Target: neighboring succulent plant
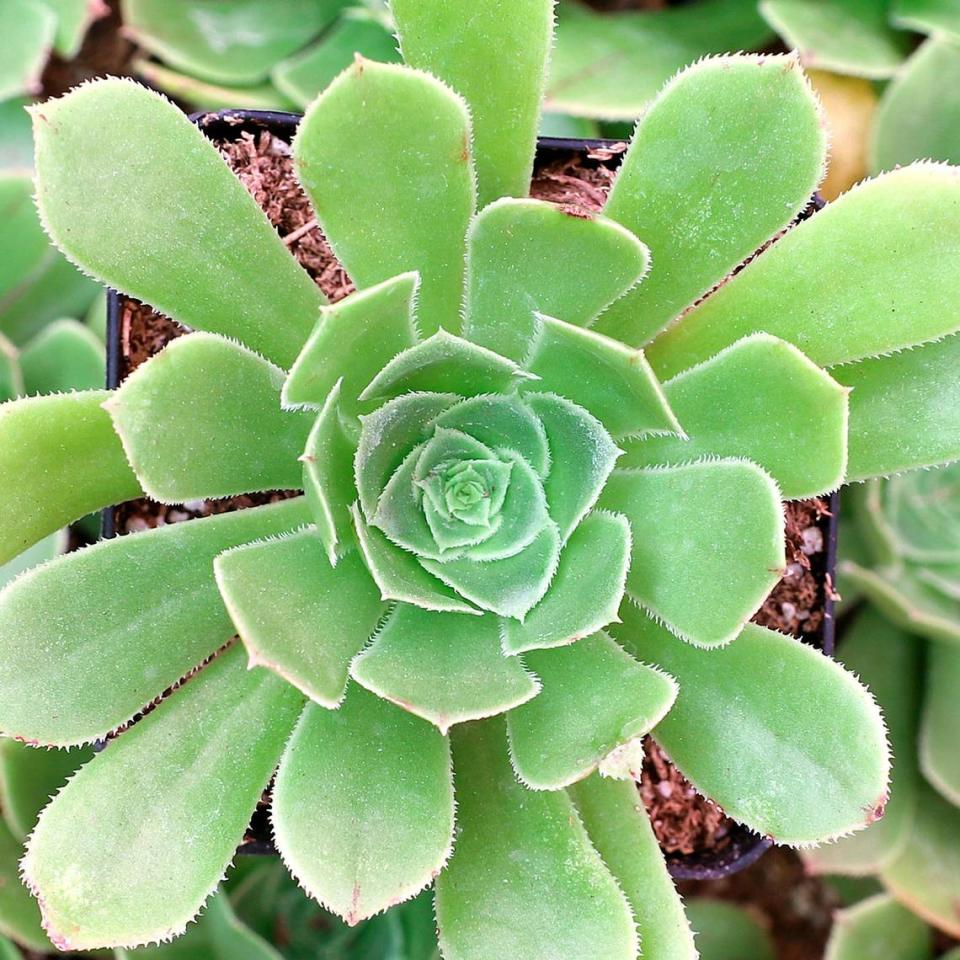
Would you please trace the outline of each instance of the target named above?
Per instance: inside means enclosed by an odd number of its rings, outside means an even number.
[[[924,923],[889,895],[879,894],[836,912],[824,960],[861,960],[868,957],[883,957],[889,960],[932,960],[934,953],[932,932]],[[956,953],[948,955],[956,960]],[[942,960],[950,960],[946,955]]]
[[[860,557],[846,556],[840,564],[841,582],[868,599],[872,605],[858,616],[839,649],[842,660],[868,684],[880,703],[888,723],[895,756],[890,804],[884,820],[858,835],[810,853],[807,859],[816,870],[863,875],[876,873],[892,893],[927,920],[956,937],[960,932],[955,906],[960,896],[960,764],[956,747],[960,729],[960,576],[960,464],[873,482],[857,490],[852,503],[859,537],[845,537],[846,543],[860,543]]]
[[[17,400],[0,409],[0,543],[8,557],[82,513],[140,493],[171,502],[297,487],[307,496],[107,541],[23,575],[0,594],[0,730],[18,738],[63,746],[105,736],[186,675],[191,678],[82,769],[42,814],[22,866],[52,932],[74,947],[139,943],[180,932],[219,880],[275,767],[272,816],[278,849],[304,888],[352,924],[415,894],[435,879],[440,945],[446,958],[634,956],[693,957],[692,939],[631,777],[641,760],[640,737],[651,731],[684,773],[736,818],[784,843],[811,844],[860,828],[883,807],[889,763],[881,715],[854,676],[799,641],[748,623],[784,568],[782,499],[960,456],[957,392],[960,179],[951,168],[918,164],[865,185],[788,232],[733,276],[729,274],[805,209],[823,169],[824,140],[815,101],[794,58],[729,57],[703,63],[671,81],[640,123],[602,216],[584,217],[527,198],[552,21],[551,2],[393,2],[407,67],[358,60],[309,109],[295,141],[296,167],[326,235],[360,292],[329,307],[204,136],[163,98],[123,80],[97,81],[35,111],[40,211],[52,236],[70,258],[110,285],[151,304],[193,330],[140,367],[119,389]]]
[[[121,9],[125,33],[161,62],[141,57],[134,61],[132,71],[152,85],[199,109],[236,108],[286,109],[306,106],[358,53],[375,60],[397,60],[396,43],[384,2],[377,0],[175,0],[122,0]]]

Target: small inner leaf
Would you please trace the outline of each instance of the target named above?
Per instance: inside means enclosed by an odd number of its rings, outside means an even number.
[[[444,734],[453,724],[499,714],[531,699],[540,689],[539,683],[523,667],[517,659],[504,657],[501,652],[496,618],[490,615],[480,617],[451,613],[430,612],[408,604],[399,604],[384,624],[371,645],[358,656],[351,667],[351,676],[363,686],[436,725]]]
[[[428,339],[393,358],[366,387],[360,397],[361,401],[382,400],[413,391],[447,392],[469,397],[489,393],[508,392],[518,381],[534,379],[512,361],[485,348],[440,330]]]
[[[544,486],[551,518],[559,526],[561,540],[565,541],[572,531],[595,503],[621,451],[617,448],[601,423],[584,409],[559,396],[551,394],[528,395],[525,402],[540,420],[546,432],[554,461]]]
[[[288,407],[322,405],[337,382],[342,380],[341,405],[347,417],[358,413],[357,399],[366,385],[393,357],[417,343],[414,314],[418,277],[416,273],[407,273],[350,296],[335,304],[321,308],[320,319],[297,358],[283,386],[281,403]]]
[[[682,433],[681,427],[642,352],[598,334],[546,316],[538,316],[539,330],[524,366],[540,379],[524,387],[525,391],[554,392],[583,407],[600,420],[613,437],[651,432]]]
[[[523,622],[511,619],[501,620],[503,647],[506,654],[517,654],[529,650],[560,646],[591,634],[615,620],[623,595],[629,560],[631,536],[629,524],[623,516],[595,511],[587,516],[574,531],[561,552],[557,573],[546,596],[527,615]]]

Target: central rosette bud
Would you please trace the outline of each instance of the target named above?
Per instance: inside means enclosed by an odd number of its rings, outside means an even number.
[[[359,495],[358,533],[371,563],[390,561],[392,577],[402,571],[405,595],[429,609],[486,610],[519,620],[545,596],[555,577],[565,544],[593,505],[619,452],[601,423],[583,408],[553,393],[537,392],[537,378],[492,352],[442,333],[396,356],[361,395],[361,400],[382,404],[363,417],[355,464],[356,487]]]

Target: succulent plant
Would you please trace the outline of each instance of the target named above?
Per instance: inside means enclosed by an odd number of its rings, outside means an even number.
[[[278,109],[306,106],[353,58],[355,51],[376,60],[396,60],[398,55],[385,4],[377,0],[214,0],[123,0],[121,7],[125,33],[155,59],[139,56],[132,65],[133,72],[154,86],[200,109],[231,107]]]
[[[888,894],[878,894],[837,912],[825,954],[825,960],[858,960],[871,956],[883,956],[895,960],[933,960],[933,939],[929,928]]]
[[[840,565],[841,584],[869,602],[849,629],[839,652],[845,663],[867,682],[885,711],[896,758],[887,815],[863,833],[808,854],[808,861],[816,870],[861,875],[876,874],[897,898],[935,925],[956,936],[960,931],[954,906],[960,891],[960,769],[955,745],[960,728],[957,692],[960,681],[960,591],[957,587],[960,468],[956,464],[936,470],[916,472],[864,485],[852,500],[856,525],[844,539],[849,548]]]
[[[360,292],[329,305],[203,135],[162,97],[124,80],[100,80],[35,109],[39,208],[50,235],[69,258],[109,285],[149,303],[193,330],[143,365],[118,388],[16,400],[0,408],[0,556],[12,556],[78,515],[141,493],[166,503],[295,488],[305,496],[106,541],[23,574],[0,594],[0,729],[10,737],[59,746],[82,744],[124,727],[168,688],[175,688],[74,776],[42,814],[22,865],[52,934],[62,946],[133,945],[178,934],[217,885],[273,772],[272,819],[278,849],[308,893],[352,924],[414,895],[434,881],[441,953],[448,958],[604,956],[694,957],[693,941],[632,779],[650,730],[687,777],[736,818],[784,843],[811,844],[856,830],[881,812],[890,764],[878,708],[849,672],[793,638],[748,623],[784,569],[782,497],[815,496],[854,479],[951,460],[960,455],[956,375],[960,181],[951,167],[918,164],[864,185],[754,254],[804,210],[823,170],[824,138],[815,101],[794,57],[730,57],[707,61],[675,77],[639,124],[602,216],[582,216],[527,198],[552,22],[549,0],[438,4],[394,0],[405,66],[358,60],[311,105],[293,144],[297,170],[328,240]]]

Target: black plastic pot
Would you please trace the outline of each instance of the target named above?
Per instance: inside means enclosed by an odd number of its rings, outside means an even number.
[[[729,842],[720,853],[708,850],[690,855],[667,854],[667,864],[672,877],[679,879],[716,879],[739,871],[753,863],[772,845],[772,841],[738,825],[729,834]],[[301,117],[295,114],[267,111],[224,110],[219,112],[194,114],[190,117],[210,139],[217,141],[237,140],[242,133],[254,133],[265,130],[284,140],[291,141]],[[619,147],[619,141],[542,138],[538,142],[537,167],[577,154],[583,157],[601,152],[588,162],[616,167],[621,159],[615,152],[607,159],[603,154],[604,149]],[[107,311],[107,388],[116,388],[124,377],[121,330],[121,297],[114,291],[109,291]],[[821,525],[827,550],[818,556],[821,568],[813,571],[822,584],[833,578],[835,569],[839,505],[839,495],[835,493],[830,504],[831,516],[822,518]],[[264,808],[257,808],[247,839],[237,852],[251,854],[275,854]],[[803,639],[830,655],[834,647],[833,592],[826,588],[824,618],[819,632]],[[104,538],[116,535],[115,513],[112,507],[103,512],[102,530]],[[816,197],[810,212],[823,205]]]

